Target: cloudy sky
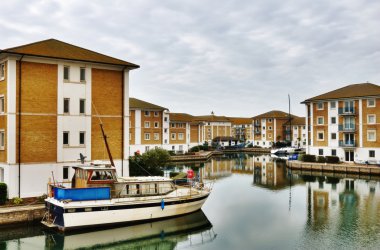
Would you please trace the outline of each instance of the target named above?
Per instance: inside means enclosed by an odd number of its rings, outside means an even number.
[[[292,110],[295,114],[304,115],[304,107],[299,103],[305,99],[348,84],[362,82],[380,83],[380,2],[371,0],[320,0],[316,1],[296,0],[289,1],[279,0],[181,0],[85,1],[73,0],[51,1],[12,1],[1,1],[0,30],[0,49],[7,48],[49,38],[54,38],[103,53],[138,64],[142,67],[131,72],[130,95],[168,108],[173,112],[185,112],[196,115],[209,114],[212,110],[218,115],[250,117],[274,109],[287,110],[287,94],[291,96]]]

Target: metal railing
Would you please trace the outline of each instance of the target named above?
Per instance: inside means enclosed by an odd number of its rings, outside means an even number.
[[[353,132],[357,129],[355,129],[355,124],[350,123],[352,124],[347,124],[339,125],[338,127],[338,131],[341,132]]]
[[[355,115],[355,108],[353,107],[342,107],[344,108],[339,108],[338,110],[338,114],[341,115]]]
[[[342,147],[356,147],[356,141],[354,140],[340,140],[339,142],[339,146]]]

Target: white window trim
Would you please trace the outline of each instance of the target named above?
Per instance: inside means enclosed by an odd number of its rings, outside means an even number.
[[[367,117],[367,124],[372,124],[376,124],[376,115],[374,114],[368,114]],[[369,118],[371,117],[374,117],[374,122],[372,123],[370,123],[369,119],[370,120]]]
[[[150,140],[150,133],[144,133],[144,140]]]
[[[154,128],[159,128],[159,122],[154,122]],[[156,127],[156,125],[157,125],[157,126]]]
[[[330,108],[332,110],[336,110],[337,103],[335,102],[337,101],[330,101]],[[335,107],[332,107],[331,104],[334,103],[335,103]]]
[[[145,121],[144,124],[144,128],[150,128],[150,122],[149,121]]]
[[[154,111],[154,117],[159,117],[159,112],[158,111]],[[157,115],[156,116],[156,114],[157,114]]]
[[[150,117],[150,111],[144,111],[144,116],[146,117]],[[148,112],[148,114],[145,113]]]
[[[370,98],[372,99],[367,99],[367,107],[372,108],[372,107],[376,107],[376,99],[374,98]],[[374,105],[369,105],[369,101],[372,100],[374,101]]]
[[[159,140],[160,136],[159,138],[159,133],[154,133],[154,140]]]
[[[324,131],[317,131],[317,141],[324,141],[325,140]],[[319,139],[319,134],[322,134],[323,135],[323,139]]]
[[[182,133],[178,133],[178,140],[183,140],[184,138],[184,134]]]
[[[270,126],[269,125],[268,130],[272,130],[272,126]]]
[[[317,116],[317,125],[324,125],[324,117],[322,116]],[[319,123],[319,118],[322,118],[322,123]]]
[[[176,140],[176,133],[171,133],[171,140]],[[174,135],[174,136],[173,137],[173,135]]]
[[[368,130],[367,133],[367,141],[372,142],[376,142],[376,130]],[[372,140],[370,140],[369,135],[370,133],[374,133],[374,139]]]
[[[5,96],[4,95],[0,95],[0,99],[3,99],[3,105],[1,106],[0,104],[0,114],[4,114],[5,112]],[[1,100],[0,103],[1,105]]]
[[[0,129],[0,134],[3,134],[4,144],[4,145],[1,145],[0,143],[0,150],[5,150],[5,145],[6,140],[5,135],[5,130],[4,129]]]
[[[322,102],[318,102],[316,106],[317,106],[317,110],[324,110],[324,103]],[[322,104],[322,108],[319,108],[319,104]]]
[[[0,74],[3,74],[1,75],[0,76],[0,81],[6,80],[5,79],[5,63],[0,63]]]
[[[268,134],[268,138],[272,138],[272,134]]]

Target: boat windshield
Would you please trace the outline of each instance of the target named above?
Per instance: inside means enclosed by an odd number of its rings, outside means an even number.
[[[92,180],[116,180],[112,171],[113,170],[95,170],[92,172],[91,179]]]

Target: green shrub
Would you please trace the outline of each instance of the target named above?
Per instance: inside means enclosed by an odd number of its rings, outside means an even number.
[[[167,152],[169,153],[170,156],[175,156],[176,155],[174,151],[172,150]]]
[[[325,159],[326,157],[326,162],[329,163],[338,163],[340,162],[339,157],[335,156],[326,156]]]
[[[7,189],[7,185],[4,183],[0,183],[0,205],[4,205],[7,200],[7,193],[8,193]]]
[[[190,147],[189,152],[199,152],[200,151],[200,147],[199,146],[195,146],[191,148]]]
[[[38,197],[37,198],[38,201],[40,202],[44,202],[47,197],[47,196],[48,195],[44,194]]]
[[[315,155],[305,154],[300,157],[300,161],[307,162],[314,162],[316,161],[316,157]]]
[[[13,204],[18,205],[22,203],[23,201],[23,199],[21,198],[15,197],[14,199],[13,197],[13,201],[12,199]]]
[[[317,162],[320,163],[325,163],[326,162],[326,158],[323,156],[318,156],[317,158]]]

